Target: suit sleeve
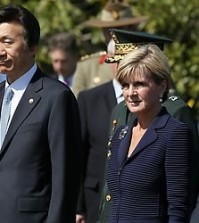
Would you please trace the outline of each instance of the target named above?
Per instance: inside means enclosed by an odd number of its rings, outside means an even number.
[[[178,223],[185,222],[188,218],[189,211],[190,179],[190,151],[191,147],[190,140],[190,131],[185,124],[181,124],[178,128],[171,132],[170,138],[168,142],[168,147],[166,152],[165,167],[167,186],[168,209],[169,223]]]
[[[70,90],[66,89],[61,91],[61,93],[57,94],[54,98],[49,120],[48,132],[49,144],[51,155],[51,172],[52,177],[51,182],[52,187],[51,190],[51,198],[47,221],[47,223],[62,223],[68,222],[72,223],[76,221],[75,220],[77,200],[80,182],[81,149],[81,145],[80,122],[78,106],[75,97]]]
[[[87,128],[87,118],[86,112],[87,114],[86,103],[83,96],[85,96],[83,92],[80,92],[77,99],[80,112],[81,128],[81,132],[82,142],[81,140],[82,146],[82,150],[83,154],[82,155],[83,159],[83,163],[81,171],[81,183],[79,196],[78,200],[77,211],[78,214],[85,214],[86,212],[85,208],[84,189],[84,182],[86,169],[86,165],[89,153],[89,148],[90,148],[88,140],[89,138]]]
[[[173,115],[175,118],[184,123],[188,124],[188,125],[191,130],[191,138],[192,136],[191,144],[192,142],[191,151],[191,195],[190,193],[191,198],[190,202],[191,208],[190,212],[191,211],[193,210],[196,204],[197,198],[199,191],[199,160],[199,137],[197,127],[197,123],[196,119],[192,110],[189,106],[185,105],[187,106],[181,107],[176,111]]]

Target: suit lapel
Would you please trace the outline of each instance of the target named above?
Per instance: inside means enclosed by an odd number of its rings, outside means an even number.
[[[3,99],[4,94],[5,90],[5,81],[1,83],[0,84],[0,112],[1,112],[1,110]],[[0,113],[0,114],[1,114],[1,113]]]
[[[132,118],[127,125],[122,128],[119,134],[118,140],[120,140],[119,148],[118,151],[119,163],[121,164],[126,160],[128,151],[130,145],[132,134],[132,129],[135,124],[136,118],[135,116],[132,116]]]
[[[121,140],[119,146],[118,153],[118,157],[120,165],[122,165],[122,164],[126,159],[128,150],[131,140],[132,132],[131,134],[132,130],[132,126],[129,126],[127,125],[120,131],[118,140]]]
[[[157,140],[158,136],[157,133],[157,129],[163,128],[166,124],[167,120],[168,120],[169,116],[165,108],[162,108],[162,109],[155,119],[153,121],[149,127],[140,141],[130,157],[130,159],[135,157],[137,155],[144,149]]]
[[[1,149],[1,153],[3,152],[8,144],[15,134],[18,129],[31,112],[36,105],[37,105],[40,100],[41,97],[40,96],[37,92],[41,89],[42,89],[43,84],[42,81],[41,74],[40,70],[37,70],[37,71],[34,75],[31,81],[28,85],[18,105],[14,114],[8,130],[3,144]]]
[[[149,129],[145,132],[145,133],[143,137],[138,144],[130,157],[130,158],[133,157],[134,157],[141,151],[149,145],[153,143],[157,138],[157,135],[153,127]]]
[[[158,130],[156,129],[162,128],[166,123],[169,117],[168,113],[166,111],[164,107],[159,114],[154,120],[151,124],[142,138],[129,158],[130,159],[127,159],[127,155],[131,140],[132,133],[132,129],[134,125],[135,121],[136,118],[134,117],[133,116],[129,124],[121,130],[120,135],[118,140],[122,140],[121,141],[119,145],[118,154],[119,163],[121,164],[124,162],[134,158],[136,156],[144,149],[157,140],[158,136],[156,131]],[[122,135],[125,135],[122,139],[120,139],[121,134]],[[127,133],[125,133],[125,129],[126,127]],[[122,133],[123,130],[123,134]]]

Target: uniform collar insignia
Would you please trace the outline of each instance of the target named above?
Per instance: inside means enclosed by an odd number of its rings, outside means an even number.
[[[178,99],[180,97],[173,95],[168,98],[173,101],[174,101]]]

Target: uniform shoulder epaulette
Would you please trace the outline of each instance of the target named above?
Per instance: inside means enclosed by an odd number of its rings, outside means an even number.
[[[90,54],[85,55],[80,58],[80,61],[85,61],[85,60],[99,57],[106,55],[108,53],[105,51],[102,51],[98,52]]]
[[[169,95],[169,100],[174,101],[178,100],[180,98],[178,96],[174,95],[170,96]]]

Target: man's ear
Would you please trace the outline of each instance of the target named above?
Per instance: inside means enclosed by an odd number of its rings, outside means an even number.
[[[29,47],[30,54],[34,57],[36,56],[37,47],[35,46],[31,46],[33,47]]]

